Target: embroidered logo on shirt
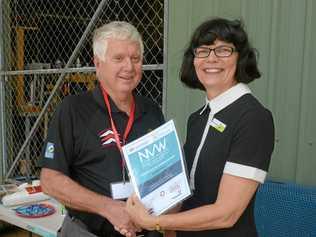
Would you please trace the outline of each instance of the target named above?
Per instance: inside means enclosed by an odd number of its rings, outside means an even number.
[[[113,131],[110,129],[106,129],[104,130],[99,133],[99,136],[101,140],[101,145],[103,146],[107,146],[116,144],[115,137]]]
[[[217,130],[217,131],[222,132],[225,130],[226,126],[226,124],[222,123],[222,122],[215,118],[213,118],[210,124],[211,126]]]
[[[44,157],[46,158],[53,159],[54,157],[54,143],[48,142],[46,146],[45,153]]]

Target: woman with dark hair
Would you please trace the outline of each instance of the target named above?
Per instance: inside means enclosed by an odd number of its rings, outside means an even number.
[[[182,203],[181,212],[156,216],[150,215],[135,195],[127,201],[127,210],[134,222],[143,228],[151,230],[156,229],[177,230],[177,236],[199,236],[234,237],[238,236],[257,237],[254,219],[254,203],[256,191],[259,184],[264,182],[267,174],[274,145],[274,127],[272,115],[252,94],[247,84],[261,76],[257,66],[256,52],[251,46],[242,24],[239,20],[232,21],[220,18],[216,18],[203,23],[195,30],[189,46],[184,53],[183,61],[180,73],[181,81],[189,87],[201,89],[206,91],[206,104],[197,111],[190,115],[187,127],[187,135],[184,150],[190,176],[190,185],[194,194]]]

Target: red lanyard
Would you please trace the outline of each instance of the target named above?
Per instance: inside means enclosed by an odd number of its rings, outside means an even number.
[[[123,157],[122,147],[121,142],[119,138],[119,134],[118,133],[113,119],[112,114],[111,108],[109,100],[108,95],[104,88],[101,85],[104,100],[109,114],[111,125],[112,130],[114,134],[115,141],[116,141],[117,148],[119,149],[121,155],[122,167],[123,181],[125,184],[125,163]],[[128,121],[124,132],[122,144],[124,145],[129,134],[133,125],[135,114],[135,103],[134,98],[133,96],[131,108]]]

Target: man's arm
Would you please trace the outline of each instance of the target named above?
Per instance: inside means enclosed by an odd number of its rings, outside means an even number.
[[[119,201],[114,200],[103,195],[93,192],[82,186],[77,183],[67,176],[57,171],[50,169],[46,168],[42,168],[40,177],[41,185],[43,192],[56,199],[66,206],[70,208],[92,213],[95,213],[105,218],[111,222],[115,226],[122,226],[130,232],[135,234],[136,229],[130,220],[125,210],[125,202]]]

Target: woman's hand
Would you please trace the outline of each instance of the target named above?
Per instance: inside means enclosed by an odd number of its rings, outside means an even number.
[[[158,223],[156,219],[158,219],[158,218],[151,215],[150,215],[148,211],[140,201],[138,197],[134,194],[127,200],[126,205],[126,210],[132,220],[136,225],[148,230],[154,230],[157,223]]]

